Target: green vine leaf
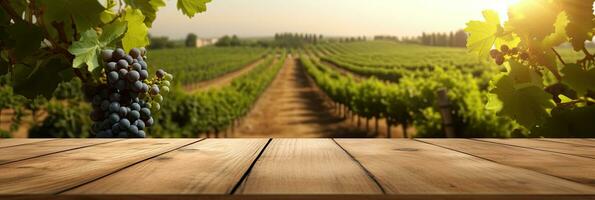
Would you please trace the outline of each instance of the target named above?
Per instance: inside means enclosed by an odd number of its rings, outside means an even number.
[[[60,74],[64,71],[72,71],[67,61],[64,58],[55,56],[39,60],[35,66],[31,66],[20,64],[15,65],[13,74],[14,78],[13,82],[14,84],[14,92],[31,99],[39,95],[43,95],[47,98],[51,98],[54,91],[62,80]]]
[[[183,13],[189,17],[193,17],[196,13],[206,12],[207,8],[206,4],[212,1],[210,0],[178,0],[177,5],[178,10],[182,10]]]
[[[568,41],[568,38],[566,30],[567,24],[569,23],[567,15],[565,12],[561,12],[558,16],[554,25],[554,29],[555,29],[554,33],[551,34],[545,37],[542,43],[542,45],[544,49],[548,49],[559,45],[563,43]]]
[[[47,23],[54,21],[68,23],[72,18],[76,27],[76,31],[83,32],[91,28],[101,24],[101,15],[105,9],[97,0],[41,0],[39,1],[45,8],[44,18]],[[50,26],[49,24],[45,26]]]
[[[484,10],[483,14],[485,21],[472,21],[468,22],[465,31],[469,33],[470,35],[467,42],[467,46],[470,52],[476,54],[483,59],[487,59],[489,52],[493,45],[496,39],[496,35],[500,26],[500,20],[497,12],[490,10]]]
[[[103,29],[101,36],[99,38],[100,43],[101,41],[101,46],[106,47],[104,46],[109,46],[115,41],[123,35],[127,28],[127,23],[122,21],[116,21],[112,23],[104,26]]]
[[[580,65],[574,64],[567,64],[561,71],[564,75],[562,82],[566,84],[576,91],[580,96],[586,95],[587,91],[592,90],[590,91],[595,91],[595,68],[591,68],[591,69],[587,71],[582,69]]]
[[[156,14],[160,7],[164,7],[166,5],[165,4],[164,0],[125,0],[125,2],[133,8],[135,9],[139,9],[145,17],[144,22],[147,27],[151,27],[152,23],[156,18]]]
[[[14,49],[14,56],[19,60],[27,56],[31,55],[39,49],[43,38],[41,29],[39,27],[23,22],[18,23],[14,24],[8,28],[8,32],[9,38],[8,40],[9,44],[8,46]]]
[[[148,27],[144,23],[145,18],[140,10],[131,8],[132,7],[126,7],[126,13],[124,19],[127,23],[127,31],[122,39],[122,43],[123,47],[126,52],[133,48],[143,47],[149,44],[148,33]]]
[[[79,41],[74,42],[68,51],[75,56],[73,62],[72,67],[77,68],[81,68],[85,63],[87,66],[89,71],[93,71],[96,68],[100,66],[99,61],[98,54],[101,48],[101,43],[98,38],[96,31],[89,29],[81,34],[81,37]]]
[[[510,60],[509,63],[510,67],[510,71],[509,75],[512,79],[517,89],[520,87],[530,86],[543,87],[543,79],[538,73],[531,69],[530,69],[528,65],[526,65],[514,60]]]
[[[551,99],[552,99],[552,95],[544,91],[541,87],[533,86],[517,87],[513,78],[509,75],[502,75],[490,92],[497,95],[497,98],[503,103],[500,105],[494,103],[495,107],[501,106],[500,114],[508,116],[515,120],[520,124],[530,129],[544,122],[549,116],[548,110],[555,106]]]
[[[571,42],[574,48],[574,50],[579,51],[585,47],[585,41],[591,40],[593,36],[592,33],[595,28],[595,16],[593,13],[593,5],[595,2],[595,0],[567,0],[563,1],[558,1],[563,10],[565,10],[568,15],[569,23],[566,29]]]

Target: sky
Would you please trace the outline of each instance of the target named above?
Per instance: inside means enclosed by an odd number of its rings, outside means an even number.
[[[229,34],[235,34],[241,37],[260,37],[271,36],[275,33],[288,32],[323,34],[329,36],[368,36],[381,35],[414,36],[419,35],[423,32],[449,32],[464,28],[466,23],[470,20],[482,19],[481,10],[491,9],[504,13],[507,7],[518,0],[215,0],[207,4],[207,12],[199,14],[190,19],[177,10],[175,0],[168,0],[166,6],[159,11],[150,33],[157,36],[167,36],[173,39],[183,38],[189,33],[194,33],[202,38],[217,37]]]

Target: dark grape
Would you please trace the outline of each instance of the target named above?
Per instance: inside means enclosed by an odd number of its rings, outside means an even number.
[[[121,119],[119,122],[120,128],[127,129],[131,126],[129,125],[131,125],[129,120],[125,118]]]
[[[119,69],[118,74],[119,72],[120,77],[127,77],[125,76],[129,73],[127,69]]]
[[[118,114],[114,113],[113,113],[109,115],[109,120],[110,124],[113,124],[119,121],[120,121],[120,116]]]
[[[105,49],[107,50],[102,50],[101,53],[102,58],[104,61],[108,61],[112,59],[113,50],[111,50]]]
[[[137,71],[131,70],[133,71],[128,72],[126,77],[130,82],[134,82],[139,80],[140,76],[140,75]],[[141,90],[139,89],[140,90],[135,90],[137,91]]]
[[[160,91],[158,86],[157,85],[153,85],[150,90],[150,94],[153,95],[158,95]]]
[[[148,92],[149,88],[147,84],[143,84],[143,86],[141,90],[141,92],[145,93]]]
[[[116,124],[113,124],[111,128],[112,132],[116,132],[116,133],[120,131],[120,128],[119,123],[114,123]]]
[[[107,76],[109,83],[113,84],[117,82],[119,78],[119,74],[117,72],[113,71],[109,72]]]
[[[501,50],[503,54],[508,54],[510,49],[507,45],[503,45],[500,47],[500,51]]]
[[[139,119],[141,115],[139,112],[140,111],[134,110],[129,113],[129,118],[131,121],[135,121]]]
[[[519,51],[517,47],[511,49],[511,54],[515,55],[518,54]]]
[[[502,65],[504,62],[504,57],[502,56],[498,57],[495,59],[497,65]]]
[[[149,119],[145,121],[145,126],[147,127],[151,127],[154,123],[154,119],[152,117],[150,118]]]
[[[118,112],[120,108],[120,104],[117,102],[112,102],[109,106],[109,111],[113,113],[114,113]]]
[[[126,55],[124,58],[127,62],[129,65],[133,64],[133,59],[130,55]]]
[[[134,58],[136,58],[140,56],[141,56],[141,50],[136,48],[132,48],[129,53],[131,57],[132,56]]]
[[[122,59],[118,61],[117,64],[118,68],[123,69],[128,68],[129,64],[127,61],[128,60]]]
[[[144,80],[148,78],[149,76],[149,72],[148,74],[147,70],[142,70],[139,72],[140,78],[140,80]]]
[[[137,120],[136,119],[135,124],[138,128],[140,130],[144,130],[145,126],[145,123],[141,120]]]
[[[125,90],[127,85],[126,86],[126,82],[125,81],[120,79],[116,84],[116,88],[119,90]]]
[[[494,59],[495,59],[500,56],[500,52],[496,49],[492,49],[491,51],[490,49],[490,56]]]
[[[132,103],[130,107],[132,110],[139,111],[141,110],[141,108],[140,104],[136,103]]]
[[[131,69],[139,72],[142,70],[142,66],[138,63],[134,63],[131,65]]]
[[[114,60],[118,60],[124,57],[125,55],[125,53],[123,49],[118,48],[118,49],[115,50],[112,55],[113,55],[112,58]]]
[[[145,138],[146,136],[146,135],[145,131],[141,130],[139,130],[138,135],[138,137]]]
[[[151,112],[149,108],[143,108],[140,110],[141,118],[144,119],[149,119],[151,116]]]
[[[145,62],[141,60],[142,61],[139,61],[140,66],[141,64],[141,69],[146,70],[147,70],[147,66],[146,62]]]
[[[127,108],[122,106],[122,108],[121,106],[118,112],[120,115],[121,116],[123,117],[127,115],[128,114],[128,110]]]
[[[138,137],[139,137],[138,134],[139,130],[137,126],[133,125],[132,124],[129,128],[129,133],[130,131],[131,135]]]
[[[106,64],[106,70],[109,71],[115,71],[117,68],[117,63],[115,62],[110,62]]]
[[[142,91],[143,85],[144,84],[140,81],[135,81],[133,85],[133,91],[139,92]]]
[[[165,75],[165,71],[161,69],[159,69],[158,71],[157,69],[156,76],[160,79],[162,79]]]

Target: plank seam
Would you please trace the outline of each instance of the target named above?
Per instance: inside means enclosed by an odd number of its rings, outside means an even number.
[[[4,165],[17,162],[28,160],[41,157],[59,153],[61,153],[74,150],[85,148],[102,144],[106,144],[122,140],[123,139],[119,139],[119,140],[110,141],[101,143],[91,144],[83,146],[76,147],[69,149],[62,150],[60,151],[52,152],[44,154],[31,157],[27,158],[20,159],[11,161],[4,163],[0,163],[0,165]],[[51,140],[50,140],[48,141],[53,141]],[[31,143],[29,144],[34,144],[32,143]],[[41,142],[43,142],[42,140]]]
[[[126,169],[135,165],[143,162],[160,156],[177,150],[196,143],[205,140],[205,138],[202,138],[187,144],[174,148],[170,150],[159,153],[149,157],[133,163],[123,167],[119,169],[117,169],[107,174],[100,176],[97,177],[91,180],[85,182],[65,189],[57,192],[54,194],[60,194],[74,189],[93,182],[106,177],[114,174]]]
[[[331,138],[332,141],[348,155],[361,169],[365,172],[367,176],[371,178],[373,182],[377,185],[377,187],[381,190],[382,194],[387,194],[386,190],[385,190],[377,179],[375,175],[372,173],[366,168],[350,153],[344,148],[333,138]]]
[[[527,147],[518,145],[510,144],[503,143],[490,141],[471,138],[471,140],[485,142],[497,144],[502,145],[512,146],[517,147],[529,149],[542,151],[546,152],[562,154],[566,155],[575,156],[592,159],[595,159],[595,158],[587,156],[580,155],[574,154],[566,153],[555,151],[543,149],[531,147]],[[538,139],[537,141],[539,141]]]
[[[14,145],[8,146],[0,147],[0,149],[4,148],[8,148],[18,146],[33,144],[41,143],[51,141],[58,140],[56,139],[48,139],[50,140],[35,141],[37,142],[26,143]]]
[[[558,143],[570,145],[580,146],[595,147],[595,145],[581,144],[569,142],[556,140],[546,140],[540,139],[537,141],[543,141],[555,143]]]
[[[270,137],[269,139],[257,156],[250,165],[246,171],[242,176],[240,179],[228,193],[230,195],[231,195],[235,194],[242,184],[243,182],[247,180],[247,178],[251,172],[251,171],[257,162],[265,151],[272,140]]]
[[[429,142],[424,141],[417,139],[413,139],[416,141],[424,143],[442,148],[453,151],[472,156],[481,159],[501,165],[502,165],[518,169],[520,169],[532,171],[536,173],[561,179],[575,183],[587,186],[591,186],[568,178],[554,175],[545,173],[531,169],[522,167],[515,166],[500,162],[490,159],[475,155],[462,151],[454,149],[440,145]],[[477,140],[466,139],[471,141],[475,141]],[[500,143],[495,143],[498,144]]]

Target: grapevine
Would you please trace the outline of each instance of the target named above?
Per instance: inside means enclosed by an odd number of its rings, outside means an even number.
[[[559,136],[592,137],[595,130],[592,120],[595,115],[595,76],[594,57],[585,43],[591,41],[595,33],[595,16],[593,12],[594,0],[523,0],[511,6],[508,11],[508,21],[501,22],[496,11],[487,10],[483,12],[484,21],[470,21],[465,29],[470,35],[467,45],[469,51],[484,59],[491,58],[496,64],[504,66],[507,70],[492,80],[489,98],[488,107],[498,112],[502,115],[510,117],[530,131],[532,136]],[[559,49],[566,48],[566,45],[571,46],[573,50],[584,55],[580,60],[566,60],[559,54]]]
[[[149,44],[148,31],[156,17],[157,11],[165,5],[165,0],[0,0],[0,69],[1,75],[7,75],[15,93],[33,99],[40,95],[50,98],[60,83],[68,82],[75,78],[80,79],[87,95],[95,108],[91,116],[96,123],[93,129],[94,135],[102,137],[145,137],[144,128],[156,122],[146,110],[150,108],[154,111],[159,110],[163,97],[159,91],[168,91],[172,75],[157,70],[157,78],[148,79],[147,63],[138,56],[145,53],[142,49]],[[177,0],[177,9],[190,18],[206,10],[206,4],[211,0]],[[123,127],[113,129],[107,125],[117,120]],[[141,120],[137,120],[137,111],[140,116]],[[116,107],[120,107],[115,116]],[[137,110],[137,103],[141,108]],[[109,49],[115,49],[112,53]]]

